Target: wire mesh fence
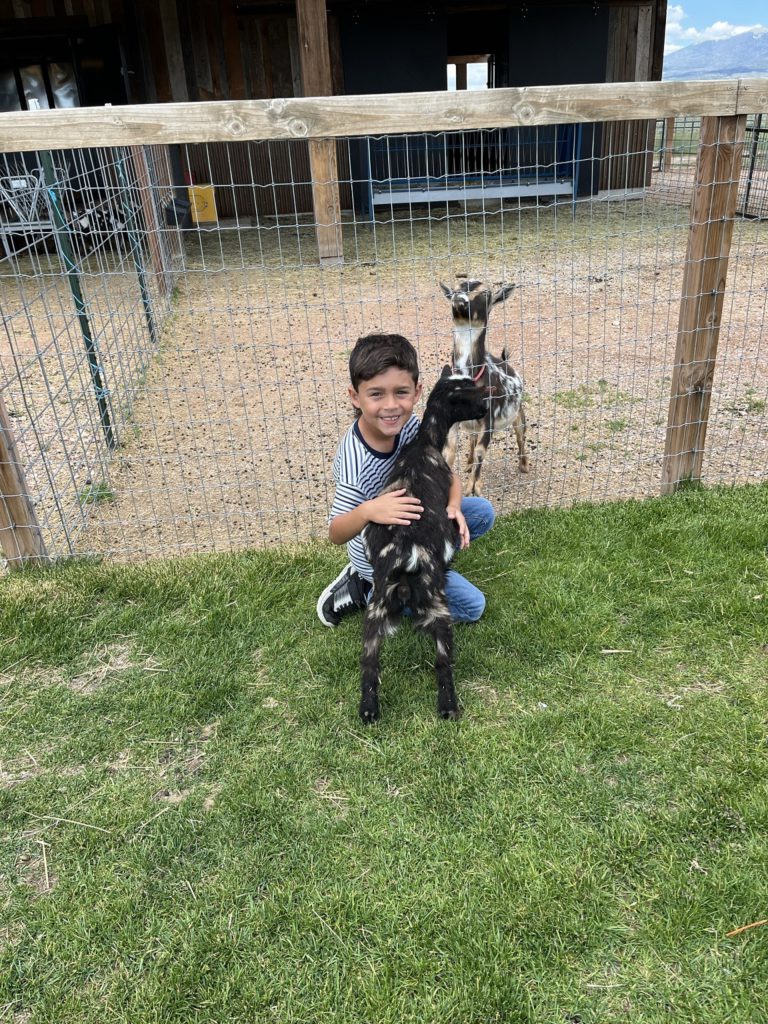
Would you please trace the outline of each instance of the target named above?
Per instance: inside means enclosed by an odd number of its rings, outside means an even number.
[[[341,250],[336,260],[321,259],[307,142],[258,141],[66,151],[1,158],[5,258],[0,266],[4,335],[0,340],[0,392],[16,442],[20,468],[49,555],[99,553],[125,559],[291,543],[324,533],[333,493],[331,464],[338,440],[351,421],[346,360],[358,336],[379,331],[402,333],[416,345],[427,390],[451,355],[451,309],[438,285],[466,277],[518,285],[509,299],[490,314],[487,348],[498,356],[503,348],[524,379],[531,472],[519,473],[514,436],[494,436],[483,469],[484,490],[502,514],[529,507],[646,496],[660,491],[698,153],[700,118],[612,133],[611,150],[596,126],[418,134],[335,139],[335,187],[341,203]],[[706,484],[755,482],[768,477],[768,374],[763,346],[768,290],[767,144],[760,116],[750,117],[737,179],[738,201],[708,417],[702,479]],[[36,210],[21,217],[11,202],[42,181]]]
[[[689,204],[695,183],[695,172],[700,139],[701,117],[686,116],[657,121],[654,142],[654,189],[657,194],[673,201]],[[739,216],[768,220],[768,115],[757,114],[747,116],[743,152],[743,166],[739,181],[737,212]]]
[[[170,193],[167,154],[97,149],[0,157],[0,197],[3,202],[3,239],[5,254],[1,272],[3,337],[0,341],[0,365],[5,415],[12,423],[26,481],[51,554],[79,553],[81,536],[88,524],[90,507],[106,495],[115,452],[124,448],[136,427],[131,411],[146,371],[157,352],[160,334],[170,309],[173,269],[180,257],[179,233],[162,230],[160,215]]]

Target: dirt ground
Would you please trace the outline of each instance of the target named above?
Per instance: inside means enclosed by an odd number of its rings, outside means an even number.
[[[319,268],[312,225],[270,223],[188,233],[183,264],[155,350],[145,336],[138,355],[132,338],[143,335],[142,312],[131,267],[115,266],[99,303],[105,307],[99,332],[110,374],[122,387],[116,426],[120,446],[110,457],[105,450],[78,332],[53,315],[68,306],[64,284],[45,279],[46,298],[34,298],[34,280],[25,282],[26,329],[37,337],[37,357],[18,313],[0,346],[0,366],[8,380],[3,393],[19,430],[38,513],[52,550],[102,553],[125,559],[291,543],[324,534],[333,490],[330,467],[339,438],[352,420],[346,392],[348,353],[359,334],[396,330],[416,343],[427,389],[451,354],[451,311],[437,284],[465,274],[495,282],[515,281],[518,290],[492,313],[487,346],[497,355],[504,346],[525,380],[531,473],[518,473],[513,435],[494,437],[483,473],[484,490],[502,514],[525,508],[654,495],[659,488],[688,224],[688,205],[663,186],[643,199],[558,206],[507,209],[493,214],[461,207],[403,210],[389,223],[344,225],[345,263]],[[768,479],[768,373],[764,345],[768,288],[768,222],[738,220],[734,235],[704,461],[704,482],[745,483]],[[57,373],[71,382],[57,389]]]

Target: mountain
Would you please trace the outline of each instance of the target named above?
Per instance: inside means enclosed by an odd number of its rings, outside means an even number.
[[[703,42],[685,47],[664,57],[663,80],[707,79],[741,77],[768,77],[768,28],[757,32],[748,31],[727,39]]]

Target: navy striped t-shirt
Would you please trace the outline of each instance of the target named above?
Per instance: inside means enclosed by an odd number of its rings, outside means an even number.
[[[329,521],[341,514],[351,511],[365,501],[375,499],[381,492],[388,477],[395,459],[402,447],[415,437],[419,427],[419,419],[413,414],[401,430],[390,453],[383,453],[371,448],[362,437],[357,419],[350,427],[341,441],[333,463],[333,478],[336,483],[336,490]],[[373,570],[365,555],[361,536],[357,535],[347,543],[348,556],[353,567],[364,579],[373,580]]]

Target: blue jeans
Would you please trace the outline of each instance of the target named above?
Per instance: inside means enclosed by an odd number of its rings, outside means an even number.
[[[480,619],[485,608],[486,600],[482,592],[459,573],[450,568],[446,576],[446,599],[454,622],[474,622]],[[461,510],[466,520],[472,542],[486,533],[492,526],[495,520],[495,512],[490,502],[482,497],[463,497],[461,505]]]

